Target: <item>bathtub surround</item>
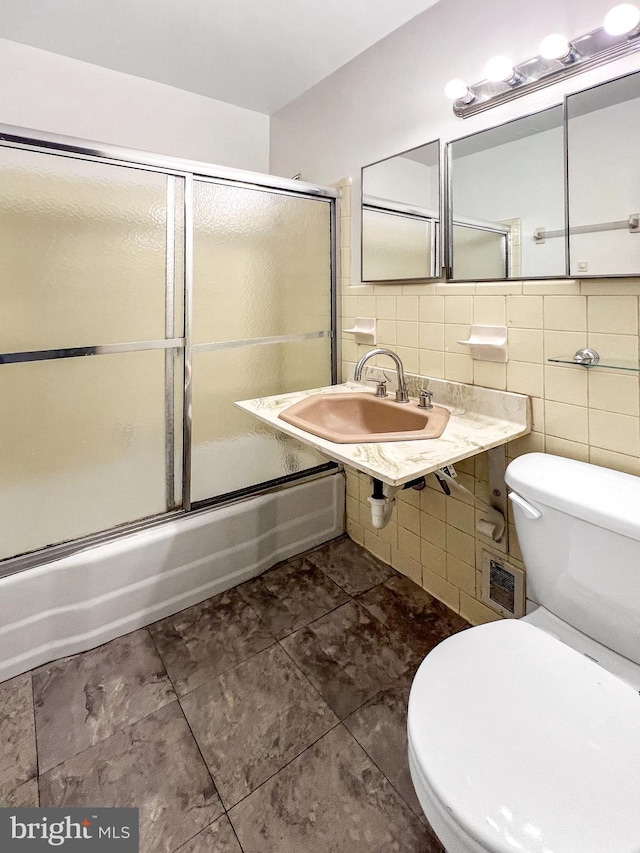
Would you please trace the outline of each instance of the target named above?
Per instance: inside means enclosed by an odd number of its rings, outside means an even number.
[[[423,590],[343,536],[273,568],[256,578],[166,619],[87,652],[58,661],[8,681],[0,689],[0,805],[32,806],[126,805],[140,808],[141,853],[317,853],[321,850],[370,853],[373,844],[382,853],[443,853],[422,815],[411,784],[406,756],[406,710],[409,687],[422,656],[443,638],[469,625]],[[211,661],[210,649],[233,647],[234,656]],[[236,642],[239,625],[251,627],[243,643]]]
[[[350,328],[356,316],[376,317],[377,345],[397,351],[407,372],[529,395],[532,403],[533,432],[506,445],[507,461],[525,452],[544,451],[640,475],[640,378],[636,372],[551,364],[546,360],[590,345],[614,364],[617,358],[640,363],[639,313],[640,279],[575,281],[520,281],[453,284],[434,283],[369,285],[351,281],[350,221],[344,211],[351,211],[351,180],[341,180],[342,204],[341,233],[341,328]],[[411,578],[474,625],[500,617],[480,601],[481,550],[491,544],[476,533],[477,512],[468,500],[443,494],[433,476],[422,493],[406,490],[397,495],[398,512],[387,527],[376,532],[370,524],[369,479],[347,468],[347,532],[355,541]],[[457,341],[467,337],[471,323],[508,326],[508,362],[504,364],[475,361]],[[487,457],[481,454],[456,465],[459,481],[484,501],[489,497]],[[343,382],[352,377],[354,365],[369,346],[355,344],[351,336],[343,335],[341,343]],[[524,568],[511,514],[509,516],[509,562]]]
[[[90,649],[207,598],[251,578],[278,562],[343,533],[344,527],[344,475],[334,474],[272,493],[203,512],[144,530],[0,580],[0,645],[4,653],[0,662],[0,681],[62,656]],[[198,678],[197,667],[183,677]],[[234,649],[225,650],[227,667]]]

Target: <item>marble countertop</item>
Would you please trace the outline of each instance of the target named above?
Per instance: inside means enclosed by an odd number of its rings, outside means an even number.
[[[513,440],[532,431],[529,398],[524,395],[422,377],[407,377],[410,395],[417,397],[417,387],[425,387],[434,392],[437,403],[450,410],[450,419],[440,438],[395,442],[340,444],[323,439],[285,422],[278,417],[286,408],[313,394],[332,394],[356,391],[373,394],[373,389],[360,383],[348,382],[343,384],[250,400],[238,401],[235,405],[262,421],[316,449],[332,460],[341,462],[391,485],[401,485],[440,468]]]

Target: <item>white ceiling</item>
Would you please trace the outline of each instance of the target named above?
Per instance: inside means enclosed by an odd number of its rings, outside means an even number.
[[[0,0],[0,37],[183,89],[267,114],[271,114],[434,3],[438,0]]]

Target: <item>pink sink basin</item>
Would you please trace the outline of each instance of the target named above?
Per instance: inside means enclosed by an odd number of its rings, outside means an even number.
[[[442,433],[449,419],[449,410],[439,406],[428,409],[420,409],[415,400],[405,403],[399,403],[387,398],[377,398],[371,394],[360,392],[332,394],[316,394],[308,397],[279,414],[280,419],[312,434],[336,443],[386,442],[438,438]]]

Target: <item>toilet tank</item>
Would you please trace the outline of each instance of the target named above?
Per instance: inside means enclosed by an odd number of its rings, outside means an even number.
[[[594,639],[640,665],[640,478],[590,464],[542,453],[531,453],[518,458],[509,464],[505,477],[507,484],[516,497],[511,500],[519,540],[527,572],[527,597]]]

